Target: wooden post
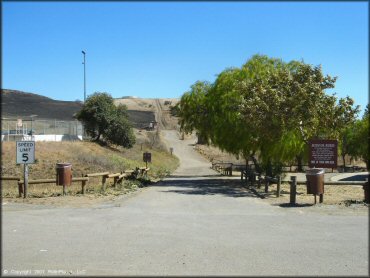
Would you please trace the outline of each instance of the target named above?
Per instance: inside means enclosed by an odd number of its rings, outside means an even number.
[[[63,185],[63,196],[67,195],[66,194],[66,187],[64,183]]]
[[[323,203],[323,194],[319,194],[319,203]]]
[[[269,177],[266,176],[265,179],[265,191],[264,189],[265,193],[268,193],[269,181]]]
[[[28,164],[24,164],[24,181],[23,188],[24,198],[27,198],[28,196],[27,192],[28,186]]]
[[[277,179],[278,179],[277,182],[277,188],[276,197],[280,197],[280,193],[281,183],[281,176],[278,176]]]
[[[117,185],[118,177],[114,177],[114,188],[117,188]]]
[[[296,193],[297,177],[295,176],[291,176],[290,189],[290,204],[292,205],[296,203]]]
[[[21,198],[23,193],[23,186],[20,182],[20,180],[18,180],[18,186],[19,198]]]
[[[102,177],[102,188],[104,192],[106,189],[106,182],[107,176],[105,175],[103,176]]]
[[[85,194],[85,191],[86,181],[82,181],[82,194]]]

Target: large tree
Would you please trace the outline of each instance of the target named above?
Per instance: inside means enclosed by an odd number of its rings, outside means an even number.
[[[356,115],[357,111],[353,106],[353,101],[349,98],[337,100],[336,96],[327,94],[325,90],[334,88],[336,78],[323,74],[320,66],[314,66],[306,64],[302,61],[293,61],[286,63],[279,59],[272,58],[262,55],[255,55],[240,68],[233,68],[227,69],[220,73],[213,84],[207,84],[207,89],[202,91],[200,95],[195,92],[194,88],[198,87],[200,83],[193,84],[191,93],[186,93],[180,101],[180,120],[182,128],[189,132],[194,129],[200,134],[206,134],[208,139],[215,145],[228,152],[243,157],[247,160],[251,158],[258,168],[269,175],[279,172],[282,164],[296,159],[301,166],[307,155],[307,141],[312,138],[338,138],[340,129],[352,118]]]

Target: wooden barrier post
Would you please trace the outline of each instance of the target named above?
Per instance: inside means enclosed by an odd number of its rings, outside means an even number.
[[[265,193],[268,193],[269,181],[269,177],[266,176],[265,179]]]
[[[280,193],[281,183],[281,176],[278,176],[277,179],[277,188],[276,197],[280,197]]]
[[[23,187],[21,183],[20,184],[20,180],[18,180],[18,188],[19,198],[21,198],[23,193]]]
[[[295,176],[291,176],[290,189],[290,204],[292,205],[296,203],[296,193],[297,177]]]
[[[319,203],[323,203],[323,194],[319,194]]]
[[[86,181],[82,181],[82,194],[85,194],[85,191]]]
[[[105,191],[106,189],[106,184],[107,176],[105,175],[103,176],[102,177],[102,190]]]
[[[27,193],[28,185],[28,164],[24,164],[24,177],[23,190],[24,196],[22,197],[27,198],[28,192]]]

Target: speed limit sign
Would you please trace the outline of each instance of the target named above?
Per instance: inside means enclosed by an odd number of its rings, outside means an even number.
[[[16,163],[19,164],[33,164],[35,161],[35,141],[16,141]]]

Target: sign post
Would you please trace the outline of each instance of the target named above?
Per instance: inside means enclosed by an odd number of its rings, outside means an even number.
[[[148,162],[151,162],[151,153],[147,152],[146,152],[144,153],[143,154],[143,161],[146,162],[146,168],[148,168],[147,165]]]
[[[28,178],[28,164],[33,164],[35,161],[35,142],[33,141],[16,141],[16,163],[19,164],[24,164],[24,188],[23,190],[24,198],[27,198]]]

